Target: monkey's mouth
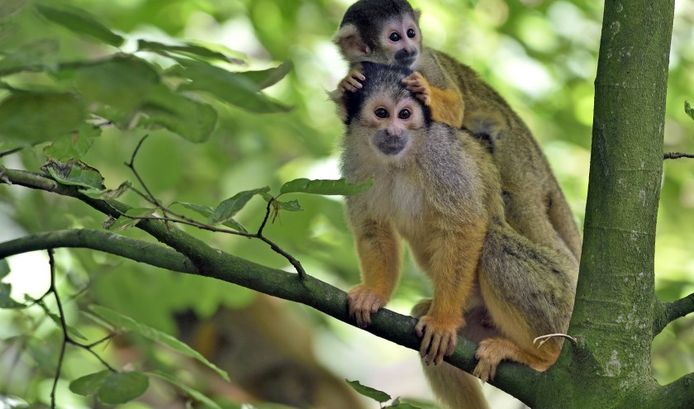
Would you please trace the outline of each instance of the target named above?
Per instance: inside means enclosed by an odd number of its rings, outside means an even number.
[[[398,154],[403,151],[407,144],[406,140],[404,138],[387,136],[388,137],[379,138],[375,141],[375,145],[379,151],[386,155],[393,156]]]

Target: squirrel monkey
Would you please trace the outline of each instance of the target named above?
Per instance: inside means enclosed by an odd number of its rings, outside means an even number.
[[[417,333],[422,339],[420,353],[427,364],[438,364],[454,350],[459,329],[474,331],[465,335],[480,342],[477,352],[478,363],[473,373],[484,380],[493,378],[497,366],[504,358],[520,362],[539,370],[546,370],[558,357],[562,339],[551,339],[540,350],[533,345],[534,338],[545,334],[566,331],[572,310],[578,267],[577,261],[554,249],[538,245],[519,234],[506,223],[498,172],[490,154],[469,132],[432,121],[430,109],[401,83],[412,71],[402,67],[363,63],[365,80],[358,91],[345,93],[336,101],[347,129],[343,144],[342,173],[347,180],[355,183],[371,178],[374,183],[370,191],[347,198],[348,217],[353,229],[362,272],[362,283],[349,291],[348,310],[360,326],[369,325],[371,314],[387,303],[397,283],[400,266],[400,237],[408,242],[415,260],[433,282],[433,299],[417,308]],[[431,372],[429,378],[438,394],[450,405],[469,401],[475,383],[459,370],[456,378]],[[466,389],[451,382],[465,382]]]
[[[526,125],[495,90],[478,77],[472,69],[441,52],[423,46],[418,22],[420,13],[405,0],[359,0],[347,9],[334,40],[344,57],[351,65],[351,71],[338,87],[337,93],[353,92],[360,88],[365,77],[360,65],[365,62],[399,65],[416,71],[404,79],[405,85],[429,108],[433,121],[468,130],[486,145],[500,173],[501,187],[504,193],[506,220],[517,231],[535,243],[560,251],[578,260],[580,256],[581,238],[573,216],[559,185],[552,172],[547,161]]]

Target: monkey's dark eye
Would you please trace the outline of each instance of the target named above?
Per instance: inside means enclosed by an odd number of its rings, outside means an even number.
[[[409,29],[407,32],[408,39],[409,38],[414,38],[416,35],[416,33],[414,29]]]
[[[398,42],[401,38],[400,34],[396,33],[398,32],[394,32],[390,34],[389,39],[394,42]]]
[[[411,116],[411,111],[408,109],[403,109],[398,113],[398,117],[401,119],[405,120],[410,118]]]
[[[388,117],[389,115],[387,110],[383,108],[379,108],[374,111],[374,112],[377,117],[383,119]]]

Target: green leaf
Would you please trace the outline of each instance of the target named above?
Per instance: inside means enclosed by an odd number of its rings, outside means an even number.
[[[304,193],[323,195],[340,195],[349,196],[361,193],[371,188],[373,182],[370,180],[357,184],[350,184],[345,179],[333,180],[311,180],[303,178],[296,179],[286,183],[281,187],[280,194],[299,192]]]
[[[100,401],[107,404],[121,404],[132,400],[142,395],[147,389],[149,385],[149,380],[147,376],[140,372],[123,372],[115,373],[111,372],[106,378],[99,389],[97,396]]]
[[[128,181],[122,183],[115,189],[88,189],[80,190],[80,193],[84,194],[84,195],[94,199],[107,200],[111,200],[116,199],[126,192],[131,187],[131,183]]]
[[[11,284],[7,283],[0,283],[0,309],[19,309],[27,307],[25,305],[17,302],[10,297],[11,293]]]
[[[689,102],[690,101],[685,101],[685,111],[688,116],[694,120],[694,109]]]
[[[186,97],[170,90],[165,85],[160,85],[152,91],[142,109],[148,116],[146,122],[162,126],[192,142],[199,143],[207,141],[215,127],[217,120],[217,111],[209,105]]]
[[[267,192],[271,189],[268,186],[263,188],[240,192],[232,197],[221,202],[214,211],[214,214],[210,217],[209,222],[213,224],[218,224],[229,220],[244,207],[253,196]]]
[[[0,23],[4,20],[8,19],[15,14],[25,6],[27,0],[3,0],[0,4]]]
[[[9,265],[6,259],[0,259],[0,280],[1,280],[9,274],[11,270]]]
[[[208,219],[214,214],[214,210],[211,206],[202,205],[186,202],[179,201],[175,201],[171,205],[177,204],[181,205],[187,208],[196,212],[204,217]],[[223,224],[224,225],[238,231],[247,232],[246,228],[238,222],[232,218],[228,218]]]
[[[105,381],[112,372],[108,370],[102,371],[83,376],[70,382],[69,388],[73,393],[84,396],[88,396],[96,394],[104,383]]]
[[[106,227],[110,230],[117,231],[121,231],[135,226],[143,218],[150,217],[157,210],[152,208],[130,208],[114,222]]]
[[[40,168],[49,174],[54,180],[63,185],[83,187],[93,189],[103,189],[103,178],[97,170],[79,161],[73,160],[65,162],[61,162],[49,160]]]
[[[44,4],[39,4],[35,6],[39,13],[49,20],[62,26],[78,34],[82,34],[87,35],[113,46],[118,47],[124,43],[124,38],[116,34],[99,22],[92,16],[82,10],[77,9],[57,8],[51,7]]]
[[[95,138],[99,136],[101,132],[99,128],[87,123],[83,123],[77,131],[68,136],[64,136],[58,139],[48,146],[44,148],[44,153],[49,157],[59,161],[65,161],[71,159],[81,159],[89,150],[95,141]]]
[[[169,45],[140,39],[138,42],[138,50],[154,52],[166,56],[170,56],[170,54],[178,54],[191,57],[199,57],[204,59],[215,60],[239,64],[243,63],[243,61],[225,54],[197,44],[187,43],[184,45]]]
[[[87,101],[100,107],[98,111],[99,115],[122,126],[127,125],[140,107],[145,104],[152,91],[160,82],[159,75],[151,64],[135,56],[119,54],[110,59],[66,71],[67,72],[74,72],[74,85]]]
[[[231,72],[204,62],[191,60],[177,59],[180,65],[170,70],[168,74],[190,80],[181,85],[180,90],[188,90],[208,92],[223,101],[252,112],[263,113],[286,112],[289,108],[260,93],[260,89],[252,82],[237,73]]]
[[[182,390],[184,392],[190,397],[196,401],[199,402],[207,408],[210,409],[222,409],[218,404],[211,399],[200,392],[180,382],[173,377],[165,373],[158,371],[154,371],[152,372],[148,372],[148,374],[160,378]]]
[[[362,385],[359,381],[352,381],[346,380],[347,382],[357,393],[375,400],[380,403],[384,403],[392,398],[386,393],[370,387]]]
[[[97,305],[91,305],[91,310],[98,315],[115,326],[126,330],[134,332],[144,337],[167,346],[172,349],[187,356],[195,359],[214,371],[221,377],[229,382],[229,377],[226,372],[207,360],[205,357],[181,341],[167,334],[140,323],[127,316],[113,310]]]
[[[43,301],[38,301],[37,303],[48,317],[56,324],[56,326],[62,330],[62,323],[60,317],[56,314],[50,311]],[[87,339],[82,333],[75,328],[71,326],[66,323],[66,327],[69,335],[86,341]],[[31,297],[25,295],[25,299],[34,301]]]
[[[293,200],[288,202],[276,201],[276,202],[281,210],[290,211],[294,212],[301,211],[303,210],[298,200]]]
[[[255,71],[238,72],[237,74],[253,83],[259,89],[264,89],[273,85],[280,81],[283,78],[291,71],[293,65],[289,62],[285,62],[278,66],[270,69]]]
[[[54,139],[69,134],[80,126],[85,117],[85,107],[82,101],[74,95],[66,93],[46,93],[22,91],[15,91],[14,93],[0,102],[0,139],[7,138],[11,140],[23,142],[28,145]]]
[[[48,68],[52,66],[56,63],[58,54],[58,41],[54,39],[44,39],[25,44],[15,50],[5,54],[3,59],[0,62],[0,76],[8,75],[27,70],[36,70],[37,67]]]

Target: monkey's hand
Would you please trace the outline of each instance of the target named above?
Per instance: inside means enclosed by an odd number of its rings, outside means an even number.
[[[429,83],[423,75],[418,72],[414,72],[407,77],[402,80],[403,85],[410,91],[414,93],[417,98],[426,106],[429,106],[431,102],[431,87]]]
[[[427,365],[432,364],[437,365],[441,363],[444,357],[452,354],[455,348],[457,341],[457,330],[463,325],[462,318],[450,319],[442,319],[429,315],[424,315],[419,320],[415,328],[416,334],[423,339],[420,348],[420,354]]]
[[[376,312],[387,303],[387,296],[372,288],[368,287],[364,284],[360,284],[349,291],[348,296],[348,303],[349,313],[356,321],[359,327],[364,328],[371,323],[371,314]]]
[[[341,92],[349,91],[354,92],[362,88],[363,86],[361,82],[365,80],[366,78],[361,71],[361,67],[354,67],[343,80],[339,83],[338,88]]]

